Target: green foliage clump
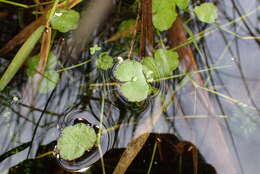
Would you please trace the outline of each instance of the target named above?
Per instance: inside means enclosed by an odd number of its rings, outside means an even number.
[[[57,9],[54,14],[51,18],[51,24],[52,28],[59,31],[63,33],[68,32],[68,31],[76,29],[78,25],[78,23],[80,16],[78,12],[74,10],[58,9]]]
[[[178,54],[173,51],[163,49],[159,49],[155,51],[155,58],[151,57],[147,57],[140,63],[136,61],[132,60],[126,60],[124,61],[116,67],[115,74],[116,79],[124,83],[120,85],[120,90],[125,98],[126,97],[129,101],[134,102],[139,102],[147,98],[150,93],[155,90],[155,89],[150,86],[149,82],[151,82],[155,79],[157,79],[171,75],[172,71],[176,69],[179,63],[178,58]]]
[[[97,140],[97,136],[95,131],[92,127],[88,126],[83,123],[78,123],[78,124],[71,126],[66,127],[62,132],[61,136],[58,140],[57,145],[58,150],[61,157],[62,158],[66,160],[74,160],[82,156],[85,152],[86,151],[92,148],[95,144]]]
[[[154,27],[160,31],[164,31],[169,29],[172,25],[176,19],[178,15],[176,11],[176,6],[183,10],[187,8],[189,4],[190,0],[162,0],[164,1],[158,0],[152,0],[153,23]],[[212,23],[216,20],[217,16],[217,10],[216,6],[212,3],[204,3],[199,6],[195,7],[194,11],[197,17],[203,22],[208,23]]]

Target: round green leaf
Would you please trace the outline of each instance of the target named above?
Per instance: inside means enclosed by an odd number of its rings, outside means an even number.
[[[139,102],[147,98],[147,97],[149,93],[149,87],[147,83],[143,81],[134,81],[132,82],[127,82],[121,85],[120,88],[121,93],[122,91],[123,96],[127,98],[129,101],[134,102]]]
[[[169,29],[172,25],[173,23],[176,19],[177,15],[175,7],[175,3],[174,0],[162,0],[164,1],[158,0],[153,0],[153,5],[152,9],[153,13],[153,17],[152,19],[154,27],[159,30],[162,31]]]
[[[56,71],[50,70],[49,71],[45,71],[44,74],[44,75],[39,85],[38,90],[39,93],[47,93],[51,91],[55,88],[57,83],[58,83],[59,79],[59,75]]]
[[[106,54],[108,53],[101,53],[99,56],[99,58],[96,63],[96,66],[101,69],[103,70],[107,70],[113,66],[113,58],[110,56]]]
[[[199,6],[195,7],[194,11],[196,15],[199,19],[200,20],[203,22],[207,23],[211,23],[215,22],[215,21],[217,17],[217,7],[212,3],[204,3]]]
[[[73,10],[57,9],[54,14],[51,18],[51,24],[52,28],[64,33],[77,28],[78,23],[80,16],[78,12],[74,10]]]
[[[190,0],[175,0],[177,6],[182,9],[186,9],[188,6]]]
[[[137,78],[137,80],[145,81],[142,69],[142,64],[136,61],[130,60],[126,60],[124,61],[116,67],[115,74],[116,79],[117,79],[122,82],[125,82],[130,81],[134,78]]]
[[[96,132],[93,128],[82,123],[78,123],[77,125],[71,126],[66,127],[63,131],[60,138],[59,138],[57,143],[57,147],[59,150],[61,158],[65,159],[66,160],[73,160],[78,158],[82,156],[85,152],[85,151],[90,149],[95,145],[97,138]]]

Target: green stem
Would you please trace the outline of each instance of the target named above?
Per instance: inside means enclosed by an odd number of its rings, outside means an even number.
[[[184,73],[170,76],[166,77],[164,77],[151,81],[152,82],[158,82],[162,80],[167,80],[180,77],[190,75],[194,75],[195,73],[199,73],[209,71],[220,69],[227,68],[231,67],[231,65],[226,65],[222,66],[218,66],[210,68],[200,70],[189,72]]]
[[[155,155],[157,148],[157,144],[159,143],[155,142],[152,155],[151,159],[148,170],[147,174],[150,174],[151,172],[152,167]]]
[[[0,0],[0,2],[13,5],[16,6],[25,8],[29,8],[29,6],[25,4],[15,2],[7,0]]]
[[[63,68],[56,71],[56,72],[60,72],[70,70],[81,66],[90,62],[91,62],[90,58],[89,60],[87,60],[81,63],[74,65],[73,65],[69,67]]]

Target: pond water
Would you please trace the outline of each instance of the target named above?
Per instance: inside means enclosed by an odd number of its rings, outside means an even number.
[[[107,173],[112,173],[123,151],[132,140],[148,132],[152,132],[145,146],[130,167],[128,173],[147,173],[153,153],[154,146],[158,146],[154,159],[151,173],[155,173],[164,169],[166,174],[176,170],[177,173],[190,173],[203,172],[225,174],[256,174],[260,169],[258,162],[260,158],[260,138],[258,134],[260,130],[260,116],[258,107],[260,106],[260,79],[257,74],[260,69],[260,49],[259,24],[260,4],[258,0],[244,1],[226,0],[228,1],[214,1],[219,10],[217,23],[208,25],[195,20],[188,23],[185,27],[190,29],[197,39],[190,44],[198,69],[202,70],[210,68],[216,68],[198,74],[162,81],[155,85],[161,90],[141,103],[135,103],[127,102],[118,91],[117,87],[112,85],[97,85],[115,81],[112,70],[104,71],[97,69],[94,61],[71,70],[60,72],[61,79],[55,89],[47,94],[34,94],[24,69],[17,74],[12,82],[0,95],[0,173],[26,173],[27,168],[34,168],[31,173],[47,172],[51,173],[67,171],[71,172],[76,171],[98,173],[102,171],[100,156],[105,153],[104,160]],[[91,56],[87,50],[90,46],[97,44],[113,56],[127,58],[130,42],[123,39],[115,42],[103,43],[115,32],[121,20],[136,16],[121,11],[128,8],[131,1],[124,1],[103,3],[99,0],[83,12],[82,18],[97,14],[94,19],[80,24],[81,28],[70,34],[55,44],[54,52],[58,55],[59,67],[67,67],[89,59],[96,60],[97,56]],[[77,119],[82,120],[105,131],[101,138],[101,153],[97,148],[86,154],[78,160],[71,162],[60,159],[56,153],[38,159],[39,155],[52,151],[61,132],[66,126],[74,124]],[[11,17],[0,17],[0,25],[14,26],[8,22],[9,18],[17,22],[17,12],[8,10],[12,7],[6,6]],[[0,73],[2,74],[9,63],[12,54],[0,56]],[[1,47],[10,37],[5,27],[0,27]],[[52,168],[45,171],[41,171],[44,165],[52,164]],[[192,148],[199,152],[190,154]],[[183,69],[179,69],[175,74],[182,73]],[[199,163],[194,170],[195,161]],[[82,33],[87,37],[82,40]],[[4,11],[4,7],[0,7],[0,11]],[[182,14],[185,20],[187,14]],[[85,49],[79,49],[83,44]],[[137,57],[134,51],[133,58]],[[97,11],[93,10],[98,5]],[[99,124],[102,116],[102,124]],[[109,19],[104,17],[110,15]]]

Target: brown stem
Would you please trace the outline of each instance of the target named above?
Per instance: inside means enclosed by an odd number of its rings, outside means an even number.
[[[209,113],[211,116],[208,120],[206,124],[203,121],[199,124],[194,123],[190,126],[196,127],[193,129],[203,129],[203,125],[204,126],[208,127],[207,131],[204,136],[207,137],[204,144],[204,149],[200,149],[206,153],[210,152],[210,155],[207,155],[210,163],[211,161],[218,171],[218,173],[226,173],[233,174],[237,173],[236,164],[234,164],[238,161],[235,161],[232,153],[228,145],[225,132],[223,132],[224,124],[222,125],[223,120],[218,120],[213,117],[214,113],[215,113],[214,108],[210,100],[208,93],[204,91],[197,90],[198,96],[200,99],[202,104],[207,108]],[[184,72],[189,72],[197,70],[197,65],[191,49],[189,45],[187,45],[176,49],[180,57],[180,70]],[[168,32],[168,38],[170,42],[172,48],[173,48],[187,41],[186,33],[182,22],[180,18],[177,19],[172,27]],[[200,74],[198,73],[193,76],[193,80],[200,86],[204,86],[203,80]],[[197,88],[194,85],[193,88]],[[189,101],[188,99],[185,101]],[[222,157],[225,156],[225,158]]]
[[[152,0],[141,0],[141,31],[140,50],[140,56],[143,57],[148,56],[152,56],[153,46],[153,35],[152,16]]]

